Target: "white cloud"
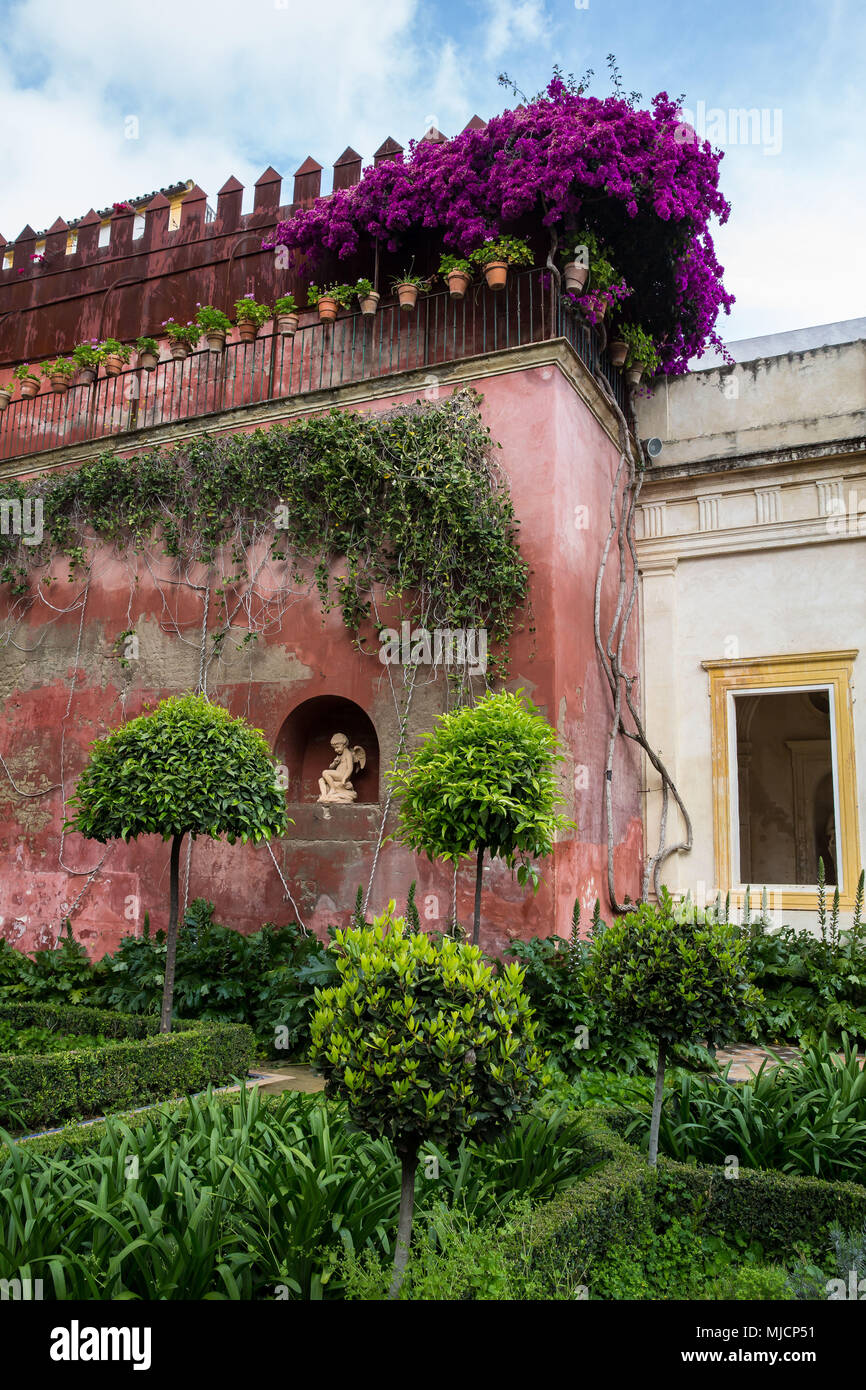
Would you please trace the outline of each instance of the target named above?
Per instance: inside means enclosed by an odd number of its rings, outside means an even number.
[[[452,45],[439,41],[428,51],[420,37],[417,0],[392,0],[375,8],[368,0],[329,0],[327,5],[230,0],[152,0],[119,8],[109,0],[88,0],[85,9],[51,0],[26,0],[6,17],[0,75],[5,130],[16,135],[5,143],[0,229],[12,240],[27,221],[40,230],[60,215],[70,219],[88,210],[186,178],[196,179],[214,203],[217,190],[231,173],[250,186],[270,161],[285,177],[311,152],[325,167],[323,186],[328,188],[329,166],[350,143],[368,160],[389,133],[402,142],[422,134],[427,113],[436,111],[446,132],[462,127],[474,110]],[[124,138],[125,117],[138,117],[139,139]],[[291,197],[290,176],[282,197]]]
[[[522,46],[537,45],[548,40],[550,33],[550,23],[544,8],[543,0],[487,0],[487,16],[485,22],[485,56],[488,61],[498,60],[508,51]]]

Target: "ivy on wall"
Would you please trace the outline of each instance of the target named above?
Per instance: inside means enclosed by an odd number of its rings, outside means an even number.
[[[339,605],[346,627],[355,635],[379,612],[372,600],[374,586],[382,586],[388,603],[407,599],[430,627],[484,627],[500,651],[494,669],[503,668],[515,615],[527,596],[528,568],[517,547],[517,527],[510,496],[496,463],[490,434],[481,417],[477,392],[462,390],[440,400],[420,402],[381,414],[364,415],[340,410],[247,434],[203,435],[190,442],[122,458],[112,451],[63,474],[3,484],[4,498],[41,503],[43,535],[40,545],[25,543],[25,536],[0,534],[0,582],[22,599],[58,555],[68,559],[72,570],[88,568],[96,549],[107,544],[123,551],[163,551],[187,571],[194,564],[212,565],[222,555],[222,592],[249,578],[252,546],[267,544],[272,562],[287,561],[293,583],[302,582],[301,562],[312,561],[323,606]]]

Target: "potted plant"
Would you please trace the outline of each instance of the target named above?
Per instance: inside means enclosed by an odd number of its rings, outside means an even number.
[[[277,331],[283,335],[294,335],[298,328],[299,322],[298,308],[294,296],[290,293],[277,298],[274,307]]]
[[[472,266],[469,260],[450,255],[443,255],[440,261],[438,272],[439,276],[445,280],[448,287],[451,299],[462,300],[472,282],[473,274]]]
[[[151,371],[156,368],[159,358],[159,344],[155,338],[143,336],[138,338],[136,343],[137,355],[137,366],[147,371]]]
[[[589,276],[592,263],[600,258],[601,253],[597,237],[591,230],[585,228],[575,234],[574,240],[563,253],[563,277],[565,290],[577,293],[582,292]]]
[[[183,360],[188,357],[202,335],[199,325],[190,321],[185,326],[171,317],[162,324],[168,338],[171,355],[176,360]]]
[[[78,369],[78,383],[82,385],[91,385],[96,378],[101,357],[97,340],[93,339],[88,342],[79,343],[73,350],[71,356]]]
[[[58,394],[64,394],[69,388],[73,378],[78,371],[77,365],[72,358],[58,358],[42,367],[42,376],[48,379],[54,392]]]
[[[354,286],[353,293],[358,300],[361,314],[367,317],[375,316],[379,304],[380,296],[369,279],[360,277]]]
[[[307,289],[307,299],[308,307],[317,307],[319,312],[319,318],[321,322],[332,322],[336,319],[339,308],[349,308],[354,296],[354,287],[344,284],[334,284],[322,289],[311,282]]]
[[[616,333],[608,340],[607,347],[608,355],[611,365],[617,368],[622,368],[625,362],[628,351],[628,343],[622,335],[622,329],[617,329]]]
[[[223,312],[209,305],[198,305],[195,320],[207,340],[209,351],[220,352],[225,349],[227,335],[231,328],[231,321]]]
[[[392,281],[392,285],[396,293],[401,310],[413,311],[416,305],[420,293],[426,293],[430,286],[430,280],[407,272]]]
[[[40,387],[40,380],[27,363],[18,365],[13,371],[13,375],[20,385],[20,393],[23,398],[33,398],[38,394]]]
[[[627,345],[626,370],[626,379],[629,386],[636,389],[645,373],[651,377],[658,368],[660,360],[654,340],[638,325],[624,325],[621,331]]]
[[[505,287],[509,267],[532,266],[534,258],[531,249],[525,241],[511,237],[502,236],[490,239],[470,253],[469,259],[471,263],[480,266],[483,271],[488,287],[493,290],[499,290]]]
[[[98,351],[107,377],[115,377],[120,374],[124,366],[129,360],[131,353],[131,347],[120,343],[116,338],[108,338],[99,345]]]
[[[10,403],[14,392],[15,382],[14,377],[7,382],[0,385],[0,412],[4,411]]]
[[[253,343],[261,327],[272,315],[272,310],[270,306],[256,302],[251,292],[236,301],[234,306],[240,341],[244,343]]]

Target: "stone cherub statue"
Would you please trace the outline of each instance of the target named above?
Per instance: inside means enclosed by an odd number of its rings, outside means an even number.
[[[350,780],[357,768],[362,770],[366,763],[366,752],[361,746],[350,747],[347,736],[338,732],[329,740],[336,755],[319,779],[319,803],[351,803],[357,799],[357,793],[353,788]]]

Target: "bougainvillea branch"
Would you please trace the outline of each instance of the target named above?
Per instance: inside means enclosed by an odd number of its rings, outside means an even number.
[[[721,346],[714,329],[720,310],[728,311],[733,299],[724,288],[709,228],[712,217],[725,222],[730,208],[717,186],[721,155],[684,125],[681,109],[664,92],[653,98],[650,109],[637,109],[624,97],[591,98],[556,75],[539,97],[445,143],[412,142],[406,158],[367,169],[356,187],[338,190],[279,225],[269,246],[287,246],[296,266],[356,256],[379,245],[394,253],[433,233],[442,245],[464,256],[489,237],[517,232],[534,240],[542,261],[548,248],[544,228],[554,226],[567,234],[587,226],[612,248],[624,285],[635,289],[624,308],[660,345],[661,371],[677,374],[710,343]]]

